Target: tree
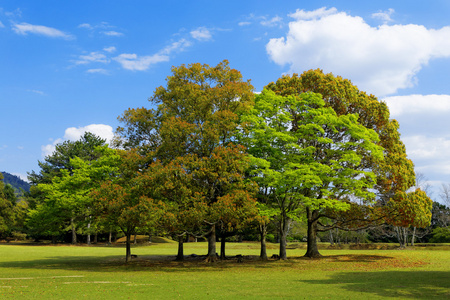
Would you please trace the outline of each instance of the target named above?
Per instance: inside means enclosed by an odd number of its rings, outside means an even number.
[[[216,259],[216,226],[220,219],[212,207],[224,197],[232,197],[237,202],[236,191],[249,192],[244,182],[245,156],[243,149],[233,144],[239,123],[238,113],[248,110],[252,103],[253,96],[251,83],[243,81],[241,73],[229,67],[226,60],[214,67],[198,64],[184,65],[172,68],[172,76],[167,77],[167,86],[157,88],[149,101],[158,108],[154,109],[128,109],[119,120],[124,123],[124,127],[119,127],[117,131],[119,137],[118,144],[127,149],[138,148],[140,153],[152,157],[152,161],[160,161],[164,166],[173,160],[177,160],[191,177],[189,185],[193,190],[192,202],[194,206],[208,212],[202,224],[208,228],[204,233],[208,240],[208,260],[212,261]]]
[[[16,198],[14,194],[14,191],[11,186],[4,184],[2,180],[3,176],[0,172],[0,238],[8,238],[11,234],[12,229],[15,220],[14,207],[16,203]]]
[[[108,175],[99,182],[99,186],[92,190],[89,195],[93,198],[93,202],[94,214],[102,219],[105,223],[117,225],[122,230],[126,237],[126,262],[128,263],[131,258],[131,237],[135,232],[137,227],[145,227],[152,220],[154,223],[162,209],[162,204],[157,202],[152,198],[153,190],[157,187],[158,183],[156,173],[150,172],[144,178],[140,171],[143,162],[142,157],[135,152],[131,151],[122,151],[120,156],[115,156],[116,162],[114,172],[108,172]]]
[[[325,106],[333,108],[337,115],[357,114],[359,123],[367,128],[375,131],[379,137],[378,145],[383,147],[383,160],[372,160],[369,153],[361,157],[360,169],[372,170],[377,177],[375,189],[377,196],[377,205],[373,206],[357,205],[352,204],[351,209],[338,214],[334,212],[332,216],[336,221],[333,225],[319,226],[319,230],[325,230],[337,227],[346,230],[353,230],[357,227],[380,224],[399,208],[398,203],[392,203],[402,198],[398,195],[403,193],[415,185],[415,175],[412,161],[407,158],[405,147],[400,138],[398,121],[389,119],[389,111],[387,105],[373,96],[361,91],[348,80],[332,74],[324,74],[320,69],[307,71],[300,75],[295,74],[283,76],[274,83],[270,83],[266,88],[281,96],[296,95],[308,92],[320,93],[325,101]],[[430,202],[425,198],[421,197],[421,201],[415,203],[417,211],[425,211]],[[319,214],[312,218],[317,221],[321,218]]]
[[[34,171],[28,174],[28,179],[31,184],[30,192],[27,198],[30,209],[30,217],[27,223],[33,235],[38,236],[42,233],[46,235],[49,234],[55,237],[65,230],[66,215],[62,215],[58,217],[55,213],[61,210],[54,210],[49,205],[49,198],[45,191],[37,186],[45,187],[46,184],[51,184],[56,177],[61,177],[65,174],[71,176],[74,168],[70,160],[76,157],[86,161],[91,161],[97,159],[101,154],[94,151],[96,147],[107,145],[105,140],[87,131],[78,141],[65,141],[56,145],[55,150],[51,155],[45,157],[43,161],[38,162],[40,169],[39,174]],[[75,218],[70,219],[70,227],[72,231],[72,244],[77,242]],[[44,217],[57,223],[50,223],[38,219]]]
[[[439,193],[440,198],[444,203],[446,206],[450,208],[450,183],[443,183],[441,186],[440,191],[440,195]]]
[[[333,109],[324,107],[325,103],[319,94],[303,93],[297,96],[280,96],[271,91],[265,90],[255,98],[255,105],[249,114],[242,116],[246,128],[242,141],[253,157],[254,165],[254,179],[263,191],[269,191],[267,201],[278,209],[280,237],[280,259],[286,259],[286,240],[289,223],[302,212],[306,212],[306,217],[308,224],[308,247],[307,256],[318,256],[316,240],[318,222],[320,217],[325,217],[324,211],[345,211],[352,207],[351,196],[364,203],[374,198],[373,193],[367,191],[375,185],[375,175],[360,168],[362,157],[367,157],[375,161],[382,159],[382,148],[376,145],[378,137],[374,131],[366,128],[357,122],[358,116],[354,114],[337,116]]]

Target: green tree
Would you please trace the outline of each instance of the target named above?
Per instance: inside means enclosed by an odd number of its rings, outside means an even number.
[[[406,204],[401,195],[415,185],[415,176],[413,162],[407,158],[405,147],[400,138],[398,121],[390,119],[388,107],[384,102],[380,101],[374,96],[361,91],[348,80],[330,73],[325,75],[321,70],[309,70],[300,75],[295,74],[283,76],[274,83],[270,83],[266,88],[272,90],[279,95],[285,96],[311,92],[320,93],[325,101],[325,106],[333,108],[337,115],[357,114],[359,123],[369,129],[373,129],[378,135],[380,139],[378,145],[384,148],[382,161],[371,159],[370,154],[363,155],[360,165],[361,169],[369,170],[375,173],[377,177],[375,189],[377,196],[377,205],[369,206],[352,205],[349,210],[338,213],[334,212],[332,216],[336,221],[333,225],[320,226],[319,230],[326,230],[338,227],[345,230],[353,230],[369,224],[375,225],[384,222],[399,209],[399,205],[396,201]],[[430,202],[425,197],[420,197],[420,201],[415,202],[415,210],[425,212]],[[320,220],[320,213],[315,219]]]
[[[126,237],[126,262],[129,262],[131,258],[131,237],[136,231],[137,227],[144,227],[148,226],[149,222],[155,222],[163,209],[163,205],[152,198],[155,188],[159,185],[157,173],[149,173],[144,177],[139,171],[142,165],[142,156],[132,151],[122,151],[120,156],[114,155],[115,166],[113,172],[109,171],[98,184],[100,185],[91,190],[89,195],[93,200],[94,215],[98,216],[106,224],[118,225]]]
[[[6,238],[10,236],[14,225],[15,220],[15,216],[14,209],[16,203],[16,199],[13,188],[9,185],[5,185],[2,180],[3,176],[0,172],[0,238]]]
[[[54,214],[58,211],[48,206],[49,197],[46,192],[38,187],[40,185],[51,184],[56,177],[61,177],[65,174],[72,175],[74,166],[72,165],[71,160],[77,157],[83,160],[89,161],[97,159],[101,155],[93,150],[97,147],[106,145],[106,140],[103,139],[87,131],[78,141],[65,141],[56,145],[55,150],[51,155],[45,157],[43,161],[37,162],[40,168],[39,172],[33,171],[27,175],[31,185],[30,192],[27,197],[28,204],[31,210],[27,225],[31,234],[37,237],[40,235],[50,235],[55,237],[65,231],[66,227],[64,214],[59,217]],[[72,244],[77,242],[75,218],[72,218],[70,226],[72,233]],[[41,218],[40,213],[44,217],[57,223],[46,222],[44,219],[38,220]]]
[[[377,145],[378,137],[375,132],[360,125],[356,114],[349,114],[338,116],[332,108],[325,107],[325,103],[319,94],[303,93],[296,96],[280,96],[271,91],[265,90],[255,97],[255,106],[249,113],[242,116],[245,127],[242,142],[253,157],[253,169],[254,179],[263,191],[268,191],[266,202],[278,209],[280,244],[280,259],[286,259],[286,240],[289,223],[301,213],[305,212],[308,225],[308,248],[306,256],[319,256],[316,243],[319,218],[328,216],[324,212],[344,211],[350,209],[353,199],[367,204],[376,196],[368,190],[375,185],[375,175],[360,167],[364,156],[374,161],[382,159],[382,148]]]
[[[250,186],[246,186],[244,178],[245,165],[245,154],[243,149],[234,145],[236,131],[239,125],[238,114],[249,109],[253,98],[252,87],[249,82],[243,82],[241,73],[229,67],[226,60],[214,67],[198,64],[184,65],[172,68],[172,75],[167,78],[167,85],[156,89],[150,101],[157,109],[140,108],[127,110],[120,119],[124,126],[118,128],[118,144],[127,149],[137,147],[143,154],[153,157],[153,161],[159,160],[164,166],[176,158],[191,177],[189,185],[192,190],[192,207],[202,208],[207,215],[202,224],[208,228],[204,233],[208,240],[208,260],[216,260],[216,226],[221,219],[212,207],[224,197],[231,197],[236,201],[240,200],[233,196],[237,190],[249,193]],[[188,209],[182,206],[177,206],[183,209]]]

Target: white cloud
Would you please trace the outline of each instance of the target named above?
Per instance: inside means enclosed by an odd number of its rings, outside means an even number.
[[[28,91],[39,95],[44,96],[46,95],[43,91],[37,90],[26,90]]]
[[[337,13],[337,9],[333,7],[334,8],[327,9],[326,7],[322,7],[313,11],[306,11],[297,9],[296,13],[289,14],[289,17],[299,20],[313,20]]]
[[[379,19],[385,23],[391,22],[393,21],[391,17],[391,16],[395,11],[394,9],[390,8],[386,11],[380,11],[371,15],[371,17],[375,19]]]
[[[389,108],[392,117],[396,118],[403,115],[415,114],[419,114],[423,117],[426,116],[430,119],[430,115],[445,114],[449,115],[450,111],[450,95],[409,95],[407,96],[395,96],[384,98],[383,101],[385,101]]]
[[[104,34],[108,36],[115,36],[120,37],[118,36],[122,36],[125,34],[115,31],[104,31],[106,32],[101,32]]]
[[[73,141],[77,141],[82,137],[85,132],[90,132],[106,140],[107,143],[110,143],[114,136],[113,129],[111,126],[103,124],[92,124],[82,127],[71,127],[66,129],[63,138],[59,138],[53,141],[53,143],[41,146],[42,153],[42,157],[45,157],[53,153],[57,144],[61,143],[66,140]]]
[[[79,60],[75,61],[76,64],[87,64],[95,62],[104,63],[108,63],[109,61],[105,55],[101,53],[97,52],[92,52],[87,55],[81,55],[79,56]]]
[[[112,46],[111,47],[107,47],[103,48],[103,50],[109,53],[112,53],[116,51],[116,47]]]
[[[246,21],[242,21],[244,22],[239,22],[238,25],[241,26],[247,26],[252,24],[253,23]]]
[[[425,160],[440,161],[444,159],[449,160],[448,154],[450,153],[450,139],[445,137],[431,137],[423,135],[414,135],[410,136],[406,136],[402,138],[407,150],[408,156],[414,160]]]
[[[86,71],[87,73],[96,74],[100,74],[109,75],[110,73],[106,69],[102,69],[101,68],[97,69],[89,69]]]
[[[91,30],[95,28],[91,25],[87,23],[82,23],[84,24],[80,24],[78,27],[78,28],[82,28]]]
[[[350,79],[362,89],[378,96],[391,94],[400,89],[413,86],[417,80],[415,76],[432,58],[450,57],[450,27],[444,27],[438,30],[428,29],[419,25],[382,25],[378,27],[371,27],[360,17],[351,16],[343,12],[339,12],[334,8],[328,9],[323,8],[313,11],[298,10],[289,16],[295,19],[289,23],[289,31],[286,37],[271,39],[266,46],[267,51],[273,61],[280,65],[290,65],[290,72],[302,72],[309,69],[321,68],[326,72],[330,72]]]
[[[29,33],[46,36],[47,37],[58,38],[62,38],[67,40],[74,39],[74,36],[71,35],[63,32],[57,29],[45,26],[39,25],[34,25],[26,23],[22,23],[18,24],[13,24],[12,28],[14,32],[18,33],[16,34],[26,35]]]
[[[261,25],[269,27],[281,26],[282,24],[282,18],[278,16],[276,16],[272,18],[268,20],[267,21],[264,17],[264,20],[260,22]]]
[[[3,23],[0,21],[0,28],[4,28],[5,27]]]
[[[170,45],[166,47],[162,50],[161,49],[160,54],[164,55],[168,55],[175,51],[183,51],[188,47],[192,46],[192,43],[189,41],[185,39],[181,39],[178,41],[174,42]]]
[[[152,65],[160,62],[164,62],[169,61],[169,57],[166,55],[157,54],[149,56],[140,56],[140,57],[135,54],[128,54],[124,53],[126,54],[121,54],[113,59],[121,64],[124,69],[136,71],[144,71],[148,69]]]
[[[210,30],[204,27],[200,27],[190,32],[191,36],[195,39],[201,41],[207,41],[211,39],[212,37]]]

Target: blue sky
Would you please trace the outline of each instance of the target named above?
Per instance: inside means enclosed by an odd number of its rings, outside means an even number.
[[[374,94],[389,105],[392,117],[400,122],[402,138],[418,172],[423,173],[434,187],[432,197],[438,201],[439,185],[450,182],[450,75],[450,1],[278,1],[186,1],[0,1],[0,108],[2,124],[0,131],[0,170],[26,177],[27,171],[38,170],[37,162],[52,151],[54,145],[67,139],[76,140],[86,129],[109,139],[118,125],[117,117],[130,107],[149,106],[147,101],[156,87],[164,84],[172,66],[197,62],[214,65],[227,58],[232,67],[241,71],[245,79],[251,79],[257,91],[284,74],[319,68],[350,79],[361,89]]]

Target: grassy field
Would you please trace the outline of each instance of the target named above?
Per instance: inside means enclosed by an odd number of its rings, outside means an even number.
[[[347,249],[333,250],[325,249],[320,252],[326,257],[319,259],[307,259],[302,257],[305,251],[300,244],[292,245],[288,251],[289,260],[261,262],[254,258],[260,251],[257,243],[228,243],[227,255],[245,254],[243,263],[239,263],[234,259],[210,264],[191,258],[184,262],[174,262],[177,243],[165,243],[134,247],[131,252],[139,256],[128,265],[124,265],[124,247],[64,246],[0,245],[0,299],[7,299],[174,299],[271,299],[275,298],[294,299],[377,299],[381,298],[404,299],[450,299],[450,247],[418,247],[406,250],[355,250]],[[185,247],[185,254],[205,254],[206,243],[187,243]],[[269,245],[268,254],[277,253],[277,245]]]

